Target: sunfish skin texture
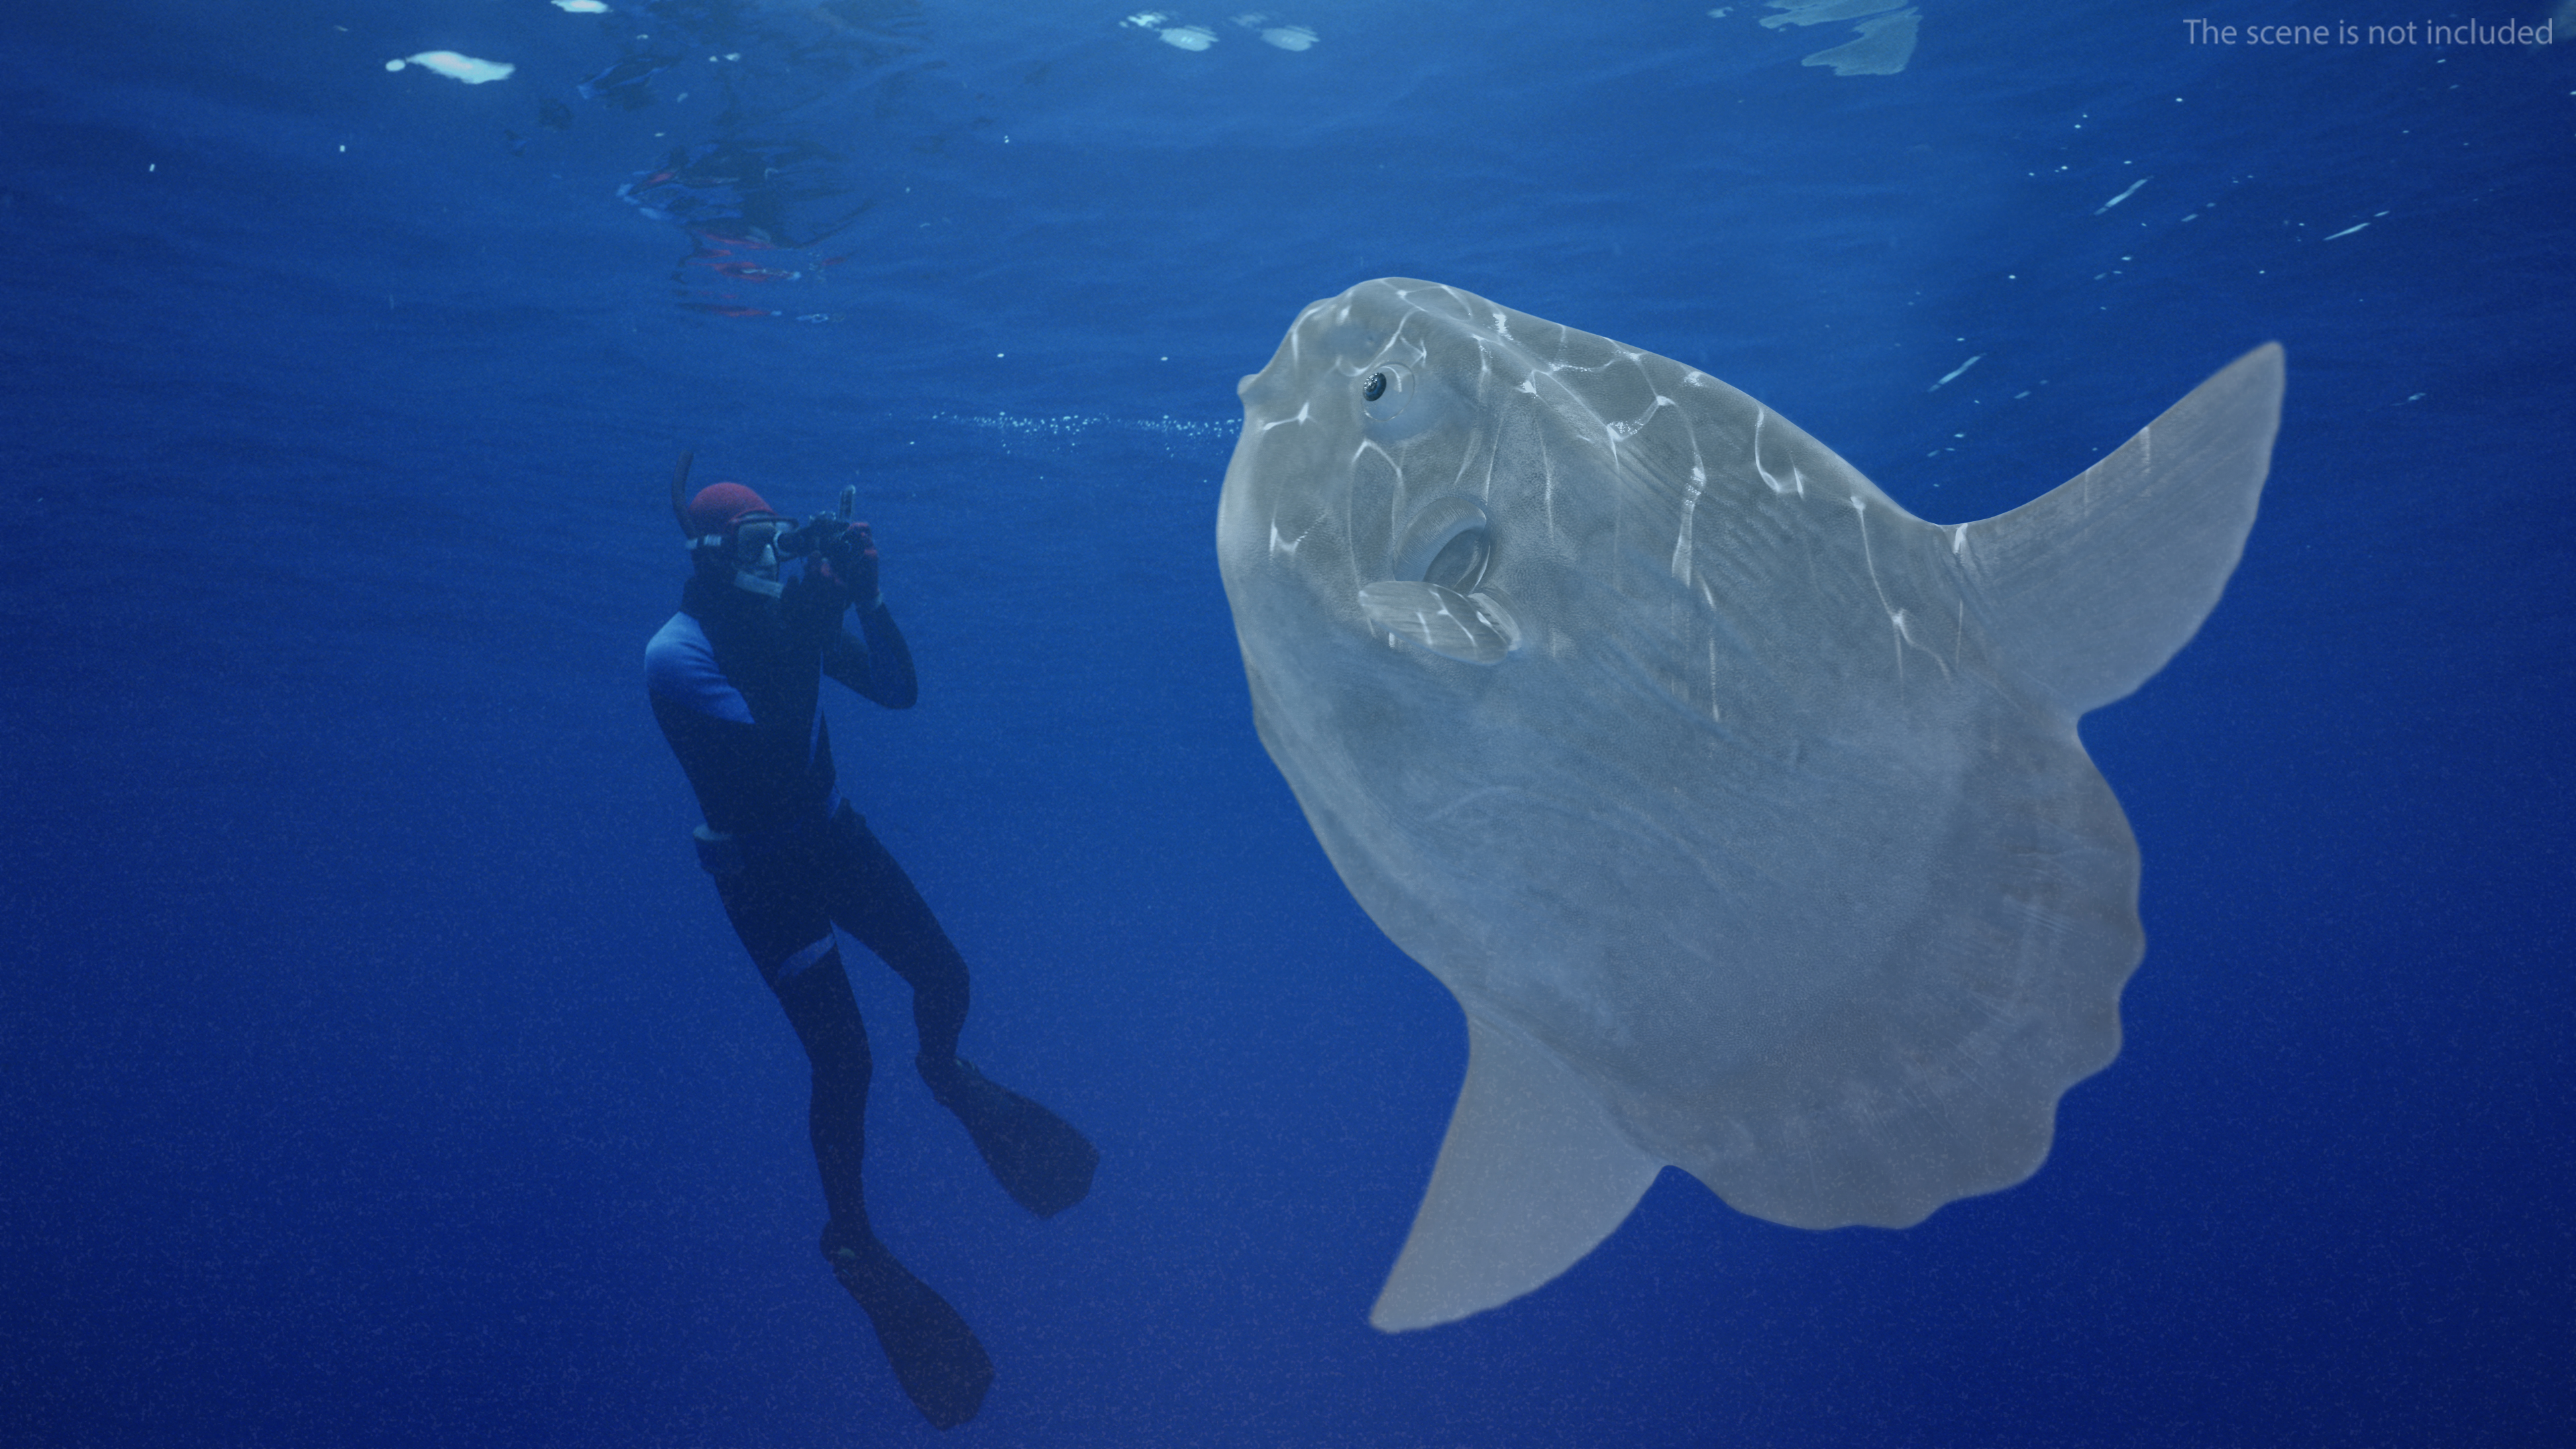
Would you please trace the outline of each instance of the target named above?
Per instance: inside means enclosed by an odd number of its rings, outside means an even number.
[[[1452,990],[1469,1019],[1470,1071],[1423,1206],[1371,1320],[1392,1330],[1460,1318],[1544,1284],[1611,1232],[1666,1163],[1686,1169],[1739,1210],[1790,1226],[1911,1225],[1947,1201],[2019,1182],[2045,1158],[2058,1097],[2117,1053],[2119,990],[2143,955],[2136,847],[2118,805],[2076,737],[2080,714],[2130,693],[2186,642],[2216,601],[2250,530],[2278,419],[2284,365],[2277,345],[2249,352],[2079,477],[2007,515],[1948,527],[1917,520],[1836,455],[1755,400],[1698,370],[1431,283],[1386,278],[1305,308],[1268,366],[1239,386],[1247,417],[1219,501],[1218,548],[1261,737],[1347,887],[1387,935]]]

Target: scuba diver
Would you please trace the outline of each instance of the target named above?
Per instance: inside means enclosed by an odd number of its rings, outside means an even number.
[[[819,694],[823,674],[887,709],[909,709],[917,695],[912,659],[879,588],[879,560],[868,525],[849,518],[854,489],[844,489],[839,512],[798,520],[776,513],[746,485],[719,481],[682,503],[690,458],[683,456],[671,494],[694,566],[679,609],[648,644],[645,667],[652,710],[704,810],[696,848],[736,932],[795,1029],[813,1068],[809,1129],[829,1212],[820,1246],[836,1277],[867,1314],[903,1390],[934,1427],[948,1429],[974,1416],[993,1375],[989,1358],[959,1313],[897,1260],[870,1228],[863,1193],[864,1114],[872,1067],[867,1035],[843,967],[834,926],[871,949],[912,987],[918,1070],[936,1100],[959,1119],[1002,1188],[1037,1216],[1053,1216],[1086,1196],[1098,1158],[1091,1143],[1051,1111],[988,1079],[956,1053],[969,1002],[969,969],[906,874],[839,791]],[[855,607],[862,632],[852,635],[842,620]]]

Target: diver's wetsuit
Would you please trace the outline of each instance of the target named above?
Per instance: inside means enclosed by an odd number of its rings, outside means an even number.
[[[868,1231],[860,1171],[871,1056],[832,932],[835,924],[878,954],[912,986],[921,1056],[933,1064],[953,1060],[969,1003],[968,968],[907,875],[835,789],[836,774],[818,698],[822,670],[878,704],[901,710],[915,702],[916,684],[907,645],[882,603],[862,615],[865,643],[843,631],[843,591],[815,577],[794,578],[776,602],[701,576],[684,588],[682,607],[647,646],[648,687],[657,720],[695,789],[708,823],[700,850],[739,937],[784,1007],[813,1063],[811,1132],[833,1221],[844,1230]]]
[[[848,599],[840,586],[812,574],[791,578],[775,601],[703,574],[687,583],[680,610],[647,646],[647,684],[655,716],[694,788],[708,821],[698,846],[736,932],[783,1006],[813,1066],[809,1128],[830,1214],[821,1246],[841,1280],[868,1312],[906,1394],[942,1429],[972,1417],[991,1378],[990,1362],[961,1318],[887,1252],[868,1226],[862,1179],[865,1110],[872,1065],[867,1037],[832,934],[835,923],[877,953],[911,984],[924,1079],[967,1126],[1000,1176],[1011,1144],[987,1139],[1013,1125],[1010,1107],[1027,1101],[988,1082],[955,1055],[970,996],[967,966],[904,871],[840,797],[818,694],[822,672],[890,709],[910,707],[917,692],[908,648],[881,600],[862,611],[863,642],[842,629]],[[1083,1162],[1077,1198],[1089,1185],[1089,1162]]]

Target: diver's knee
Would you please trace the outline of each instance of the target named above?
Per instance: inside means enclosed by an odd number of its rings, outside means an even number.
[[[796,988],[817,968],[838,961],[836,937],[828,934],[804,946],[775,963],[759,963],[764,978],[774,991],[784,994]]]

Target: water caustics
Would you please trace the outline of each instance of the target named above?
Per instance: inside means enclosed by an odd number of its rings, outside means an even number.
[[[2076,479],[1999,518],[1942,527],[1915,518],[1839,457],[1754,399],[1693,368],[1423,281],[1375,280],[1304,310],[1268,365],[1239,387],[1246,418],[1219,502],[1218,548],[1261,737],[1347,887],[1390,938],[1447,985],[1468,1017],[1469,1070],[1423,1204],[1371,1319],[1384,1330],[1424,1327],[1490,1308],[1550,1281],[1615,1229],[1665,1164],[1681,1166],[1742,1212],[1791,1226],[1912,1225],[1948,1201],[2020,1182],[2045,1158],[2060,1095],[2117,1054],[2119,991],[2142,957],[2137,850],[2120,808],[2076,736],[2079,717],[2136,689],[2192,636],[2237,564],[2267,469],[2284,377],[2277,345],[2247,353]]]

